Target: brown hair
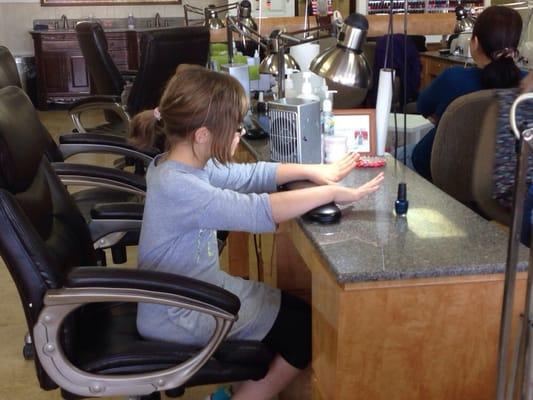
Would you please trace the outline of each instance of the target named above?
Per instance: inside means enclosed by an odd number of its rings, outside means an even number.
[[[486,56],[490,58],[491,63],[483,68],[482,79],[483,86],[488,89],[495,88],[508,88],[517,86],[521,78],[521,74],[513,59],[513,55],[516,54],[522,30],[522,19],[517,11],[505,6],[491,6],[487,8],[478,16],[474,25],[472,36],[477,38],[480,46]]]
[[[163,147],[171,148],[176,141],[190,140],[197,129],[204,127],[210,131],[213,137],[211,151],[213,158],[223,164],[231,161],[231,142],[248,109],[248,103],[244,90],[238,81],[229,75],[209,70],[200,66],[190,65],[180,65],[176,70],[175,74],[168,82],[159,103],[158,109],[161,119],[157,119],[154,110],[148,110],[136,115],[130,123],[130,134],[131,142],[138,148]]]

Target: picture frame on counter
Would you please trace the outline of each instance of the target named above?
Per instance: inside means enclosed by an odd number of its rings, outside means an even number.
[[[376,116],[375,109],[367,109],[359,108],[357,109],[333,109],[334,119],[334,128],[335,136],[346,136],[347,140],[347,150],[351,152],[356,152],[364,156],[376,156]]]

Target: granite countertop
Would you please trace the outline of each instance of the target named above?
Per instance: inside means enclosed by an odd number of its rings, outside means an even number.
[[[356,169],[343,181],[344,185],[357,186],[367,181],[384,169],[385,181],[378,192],[348,207],[342,207],[342,218],[339,223],[331,225],[318,225],[299,219],[298,224],[323,257],[338,283],[423,278],[500,273],[504,271],[508,236],[505,230],[487,221],[391,157],[387,155],[387,167],[378,169]],[[392,212],[399,182],[407,182],[409,209],[406,217],[396,217]],[[244,139],[243,144],[260,160],[269,160],[268,140],[252,141]],[[521,245],[519,260],[521,270],[525,269],[528,257],[528,249]]]
[[[428,56],[434,58],[440,59],[442,60],[454,62],[458,64],[463,64],[467,66],[474,66],[476,65],[472,57],[469,58],[460,56],[452,55],[442,55],[437,51],[427,51],[420,54],[423,55]]]
[[[182,17],[165,17],[161,16],[161,27],[155,27],[155,22],[154,18],[135,18],[135,28],[131,29],[127,28],[127,18],[105,19],[95,19],[102,25],[105,32],[125,32],[129,31],[136,32],[142,32],[146,31],[185,26],[185,19]],[[69,29],[65,29],[55,28],[56,24],[61,24],[60,20],[33,20],[33,26],[48,26],[48,29],[32,29],[28,32],[35,34],[52,34],[71,33],[75,34],[74,26],[81,20],[74,19],[72,20],[68,20]]]

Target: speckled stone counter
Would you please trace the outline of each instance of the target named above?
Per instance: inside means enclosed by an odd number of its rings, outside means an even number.
[[[507,245],[507,232],[502,228],[485,220],[391,157],[387,156],[387,166],[383,169],[356,169],[341,183],[348,186],[357,186],[372,178],[381,170],[385,171],[385,180],[381,189],[376,193],[348,207],[341,207],[343,216],[340,223],[332,225],[318,225],[299,219],[298,224],[325,260],[338,283],[366,281],[408,279],[500,273],[504,271]],[[409,210],[405,218],[394,216],[393,209],[399,182],[407,182]],[[268,140],[252,141],[243,140],[244,146],[259,160],[269,160]],[[528,256],[526,247],[521,247],[520,259],[524,268]]]
[[[452,62],[458,64],[458,65],[463,64],[466,66],[475,66],[475,63],[473,59],[474,58],[454,55],[442,55],[437,51],[428,51],[423,53],[421,53],[425,56],[437,59]]]

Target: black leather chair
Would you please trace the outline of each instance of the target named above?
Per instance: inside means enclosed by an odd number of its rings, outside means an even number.
[[[76,24],[76,30],[79,43],[98,96],[85,99],[74,104],[69,110],[76,129],[80,132],[87,132],[81,121],[81,114],[87,110],[100,108],[111,112],[115,111],[126,125],[131,117],[143,110],[153,108],[157,105],[165,85],[179,65],[183,63],[202,65],[207,65],[209,50],[209,30],[204,27],[188,27],[168,28],[148,31],[141,33],[140,46],[140,66],[132,85],[125,104],[121,104],[120,97],[124,88],[124,79],[114,63],[107,50],[107,43],[104,32],[99,23],[95,22],[83,21]]]
[[[133,84],[127,103],[127,111],[132,116],[146,109],[151,109],[157,106],[167,81],[171,78],[180,64],[192,64],[204,66],[208,63],[210,37],[209,30],[205,27],[178,27],[142,32],[140,42],[141,58],[137,77]]]
[[[122,395],[143,395],[164,391],[173,396],[180,395],[187,386],[261,378],[265,375],[272,356],[260,342],[222,342],[236,317],[240,305],[238,298],[223,289],[192,279],[175,275],[138,270],[95,267],[97,257],[93,245],[95,233],[90,231],[76,205],[45,156],[46,140],[26,130],[14,132],[7,123],[0,123],[0,253],[16,284],[37,355],[34,362],[39,383],[44,391],[60,388],[64,399]],[[136,331],[136,303],[141,301],[194,309],[211,315],[217,322],[212,338],[205,346],[200,347],[145,340]],[[122,232],[127,224],[127,215],[114,214],[111,221],[105,219],[106,210],[104,206],[93,214],[93,218],[100,219],[107,232]],[[17,88],[10,87],[0,90],[0,99],[19,96]],[[7,112],[1,104],[0,111]],[[11,122],[19,120],[15,115]]]
[[[21,89],[15,86],[11,86],[0,90],[0,126],[16,135],[30,137],[32,141],[42,141],[47,160],[52,163],[54,171],[61,177],[63,185],[74,185],[86,188],[73,194],[73,198],[88,224],[93,224],[91,213],[96,204],[109,203],[136,202],[136,219],[141,221],[146,187],[146,183],[144,177],[116,169],[92,165],[68,163],[62,162],[67,158],[75,154],[86,152],[108,152],[125,155],[138,155],[144,157],[145,162],[149,162],[153,155],[137,152],[132,146],[120,145],[120,138],[112,135],[83,134],[73,134],[63,137],[62,141],[67,143],[58,146],[42,123],[30,100]],[[125,246],[138,244],[139,228],[122,236],[118,235],[98,242],[95,248],[102,249],[111,247],[114,261],[118,263],[126,261]],[[131,216],[134,211],[134,206],[129,204],[128,209]],[[102,252],[100,262],[105,265],[105,257]],[[104,139],[110,136],[107,144]],[[119,141],[118,146],[112,141]]]
[[[86,62],[95,96],[75,102],[69,109],[77,130],[82,133],[87,131],[81,120],[81,114],[89,110],[99,109],[104,111],[107,124],[98,126],[97,130],[105,130],[112,133],[126,135],[129,123],[129,116],[125,111],[122,105],[122,97],[126,84],[126,77],[133,81],[135,75],[133,71],[120,72],[108,52],[108,44],[102,27],[98,22],[88,21],[81,21],[76,24],[76,34],[80,48]]]
[[[8,86],[15,86],[22,87],[19,75],[17,69],[15,60],[8,48],[4,46],[0,46],[0,88]]]

